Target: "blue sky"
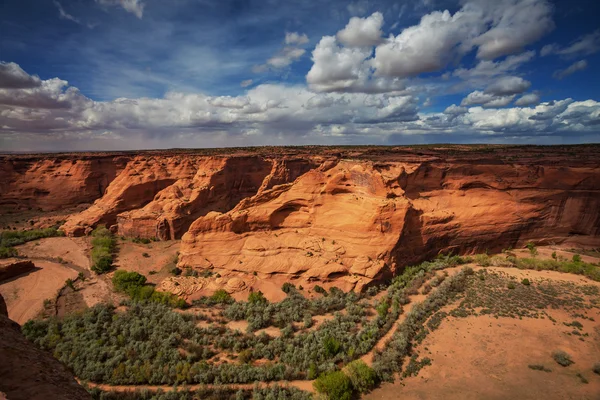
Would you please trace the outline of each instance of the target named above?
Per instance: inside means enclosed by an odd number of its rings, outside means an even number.
[[[600,62],[600,2],[593,0],[554,1],[536,0],[305,1],[119,0],[3,0],[0,11],[0,146],[9,151],[120,149],[295,144],[399,144],[440,142],[509,143],[568,143],[597,142],[600,138],[600,80],[597,73]]]

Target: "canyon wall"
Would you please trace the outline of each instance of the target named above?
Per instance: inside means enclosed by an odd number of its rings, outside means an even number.
[[[259,148],[202,154],[176,151],[130,154],[110,154],[83,159],[32,157],[25,162],[10,157],[0,160],[0,170],[10,183],[0,195],[0,204],[9,204],[22,193],[32,207],[59,207],[81,202],[95,202],[87,210],[71,216],[62,227],[68,235],[82,235],[99,224],[107,225],[120,235],[168,240],[182,238],[179,267],[213,268],[252,273],[283,274],[291,279],[323,280],[342,279],[358,290],[370,283],[393,275],[403,266],[431,258],[440,253],[491,252],[520,245],[530,240],[542,243],[572,243],[578,245],[600,246],[600,145],[555,147],[465,146],[421,147]],[[65,190],[57,190],[43,174],[51,169]],[[72,179],[61,178],[69,172]]]

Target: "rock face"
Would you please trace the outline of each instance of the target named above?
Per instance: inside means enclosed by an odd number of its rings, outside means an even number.
[[[38,157],[32,156],[25,157],[11,156],[0,157],[0,207],[27,208],[39,208],[43,210],[55,210],[84,203],[89,203],[102,196],[106,188],[124,166],[125,159],[121,158],[98,156],[75,156]]]
[[[404,266],[434,257],[440,253],[467,253],[499,250],[520,245],[530,240],[545,243],[569,242],[600,247],[600,146],[555,147],[458,146],[407,148],[269,148],[213,152],[209,154],[178,152],[103,155],[103,162],[110,164],[108,175],[115,173],[103,193],[89,209],[68,219],[63,228],[69,235],[79,235],[99,224],[106,224],[122,235],[168,240],[182,237],[179,266],[201,269],[214,268],[248,273],[281,274],[291,279],[344,281],[344,286],[359,290],[371,282],[389,277]],[[51,164],[58,161],[30,161],[28,163]],[[26,172],[20,180],[33,182]]]
[[[0,260],[0,282],[2,282],[9,279],[20,275],[26,273],[35,269],[35,265],[31,261],[25,260],[9,259],[4,260]]]
[[[72,400],[91,399],[91,397],[84,388],[79,385],[67,368],[49,354],[37,348],[21,334],[19,325],[9,319],[7,315],[4,300],[0,295],[0,397],[4,394],[9,400],[35,400],[58,399]]]

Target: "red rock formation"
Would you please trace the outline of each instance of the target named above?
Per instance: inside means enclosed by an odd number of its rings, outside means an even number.
[[[35,269],[35,265],[31,261],[25,260],[9,259],[4,260],[0,260],[0,282],[2,282],[9,279],[31,271]]]
[[[166,239],[182,237],[180,265],[198,268],[218,267],[237,271],[285,274],[291,278],[346,280],[344,287],[353,286],[357,288],[395,273],[400,267],[433,257],[439,253],[465,253],[500,250],[532,240],[542,243],[567,242],[600,246],[600,147],[591,145],[566,147],[484,147],[462,146],[399,148],[265,148],[242,150],[211,150],[204,153],[180,151],[101,155],[94,159],[110,164],[108,176],[115,172],[103,195],[87,210],[70,218],[63,227],[68,234],[81,234],[100,223],[110,225],[122,235]],[[0,193],[0,201],[5,203],[22,192],[17,182],[23,182],[23,188],[33,187],[31,182],[45,182],[32,165],[64,165],[70,155],[54,159],[29,157],[26,162],[12,159],[7,167],[5,159],[0,171],[12,177],[6,193]],[[43,204],[51,198],[54,205],[76,201],[73,195],[61,197],[54,188],[48,196],[28,197],[31,204]],[[100,182],[83,184],[78,177],[75,184],[65,183],[65,187],[104,187]],[[20,172],[14,172],[16,164],[25,165]]]
[[[76,400],[91,399],[91,395],[77,383],[73,376],[66,367],[48,353],[37,348],[21,334],[19,325],[8,318],[4,301],[0,294],[0,397],[4,394],[9,400],[40,400],[55,399]]]
[[[15,208],[40,208],[44,210],[54,210],[77,205],[83,203],[90,203],[104,195],[105,190],[125,164],[123,158],[103,157],[9,157],[0,157],[0,206]]]

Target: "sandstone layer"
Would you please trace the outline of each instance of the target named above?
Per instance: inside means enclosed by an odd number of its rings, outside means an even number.
[[[342,280],[359,290],[369,283],[391,276],[404,266],[445,253],[491,252],[521,245],[530,240],[540,243],[569,243],[600,247],[600,145],[554,147],[490,146],[287,148],[273,148],[218,150],[200,152],[176,151],[91,155],[29,156],[26,165],[54,165],[60,170],[77,157],[93,165],[110,165],[95,185],[90,171],[65,186],[83,188],[81,197],[65,196],[48,189],[49,193],[40,197],[40,204],[66,205],[79,201],[95,202],[88,209],[69,218],[62,228],[70,235],[81,235],[99,224],[107,225],[120,235],[165,240],[182,238],[179,266],[200,269],[216,269],[247,273],[282,274],[291,280],[320,281]],[[30,193],[48,186],[35,169],[21,167],[17,173],[13,165],[20,165],[20,157],[6,157],[1,168],[13,184],[0,195],[0,203],[7,204],[19,191],[17,182],[29,182]],[[28,202],[37,207],[34,195]]]
[[[35,269],[35,265],[30,261],[26,260],[8,259],[0,260],[0,282],[7,280],[31,271]]]

